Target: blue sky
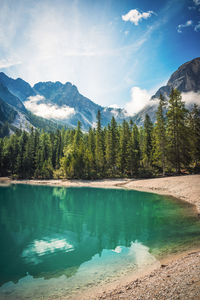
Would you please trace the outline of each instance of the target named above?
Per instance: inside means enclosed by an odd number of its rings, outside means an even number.
[[[97,103],[108,106],[114,104],[123,106],[139,97],[147,97],[167,81],[172,72],[176,70],[181,64],[194,58],[200,56],[200,0],[166,0],[160,1],[138,0],[103,0],[99,1],[91,0],[31,0],[0,0],[0,70],[15,78],[20,77],[32,84],[41,81],[58,81],[64,82],[69,81],[76,85],[81,93]]]

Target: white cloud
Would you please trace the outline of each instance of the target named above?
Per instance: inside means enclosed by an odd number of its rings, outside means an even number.
[[[40,101],[45,100],[45,97],[41,95],[35,95],[37,96],[32,96],[28,97],[28,99],[29,100],[24,103],[28,103],[28,101],[31,101],[36,103]]]
[[[35,95],[37,96],[30,96],[27,101],[24,102],[25,107],[33,113],[38,116],[49,119],[54,119],[63,120],[67,119],[72,115],[75,113],[75,109],[68,106],[65,105],[65,106],[60,107],[54,104],[40,102],[46,99],[44,97],[40,95]]]
[[[112,104],[107,107],[112,108],[113,108],[117,109],[122,108],[117,104]]]
[[[192,20],[188,20],[185,24],[181,24],[177,26],[177,31],[178,33],[182,33],[182,28],[188,27],[192,25],[193,24]]]
[[[126,102],[125,108],[128,114],[131,115],[132,115],[138,112],[142,109],[144,108],[144,106],[148,104],[150,100],[151,96],[149,92],[138,87],[133,87],[131,90],[131,101],[127,103]]]
[[[200,20],[197,25],[195,25],[194,29],[196,32],[200,31]]]
[[[193,0],[194,4],[198,6],[199,4],[200,6],[200,0]]]
[[[200,106],[200,93],[190,92],[186,92],[188,93],[183,93],[181,94],[182,98],[182,99],[185,103],[187,105],[196,104]]]
[[[146,106],[148,105],[153,106],[158,104],[159,100],[159,99],[154,98],[156,99],[151,100],[152,93],[149,91],[144,90],[138,87],[133,87],[131,90],[131,101],[125,104],[125,107],[124,107],[126,111],[128,116],[132,116],[140,111]],[[185,103],[186,107],[191,105],[196,104],[200,107],[200,92],[197,93],[193,92],[188,92],[186,93],[181,93],[182,99]]]
[[[152,13],[153,14],[155,13],[152,11],[144,12],[140,13],[137,9],[134,9],[130,10],[127,14],[123,15],[122,16],[122,20],[126,22],[129,21],[132,23],[137,26],[142,19],[146,19],[150,17],[151,17]]]
[[[0,69],[9,68],[9,67],[21,64],[21,61],[18,61],[10,58],[8,59],[1,59],[0,62]]]

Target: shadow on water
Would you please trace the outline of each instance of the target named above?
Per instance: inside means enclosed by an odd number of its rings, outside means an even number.
[[[132,264],[136,266],[144,264],[149,259],[153,261],[154,257],[150,254],[163,249],[181,247],[197,243],[200,235],[200,223],[192,212],[192,207],[185,203],[179,202],[171,198],[153,194],[128,190],[87,188],[69,188],[42,186],[20,185],[12,185],[11,187],[0,187],[0,284],[11,281],[16,282],[28,274],[36,278],[54,278],[64,275],[68,278],[77,276],[82,271],[83,276],[89,276],[89,270],[92,277],[97,273],[105,272],[109,273],[109,268],[113,270],[120,267],[128,267]]]

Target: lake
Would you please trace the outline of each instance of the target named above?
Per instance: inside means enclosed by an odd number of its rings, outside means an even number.
[[[200,244],[200,222],[194,213],[193,207],[188,204],[166,196],[122,189],[71,188],[29,185],[18,184],[0,188],[0,299],[43,299],[51,296],[55,298],[64,295],[68,295],[69,299],[78,291],[100,284],[104,284],[120,278],[130,273],[136,273],[141,270],[146,269],[150,266],[159,266],[159,258],[167,254],[189,249]]]

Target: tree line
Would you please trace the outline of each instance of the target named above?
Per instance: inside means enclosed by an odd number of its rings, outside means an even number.
[[[178,90],[172,89],[170,96],[167,102],[161,94],[158,107],[156,114],[156,122],[153,124],[148,114],[146,114],[143,127],[138,127],[132,120],[128,121],[124,120],[122,124],[118,124],[113,116],[111,122],[103,128],[101,125],[101,115],[99,110],[97,116],[97,123],[95,128],[90,128],[88,132],[81,131],[81,124],[79,121],[76,129],[58,129],[54,132],[46,132],[31,128],[30,132],[22,131],[18,130],[15,134],[0,139],[0,176],[11,176],[17,178],[36,178],[40,179],[51,178],[75,178],[88,179],[122,177],[146,177],[185,172],[200,172],[200,110],[197,105],[194,105],[191,111],[186,110],[184,103]]]

